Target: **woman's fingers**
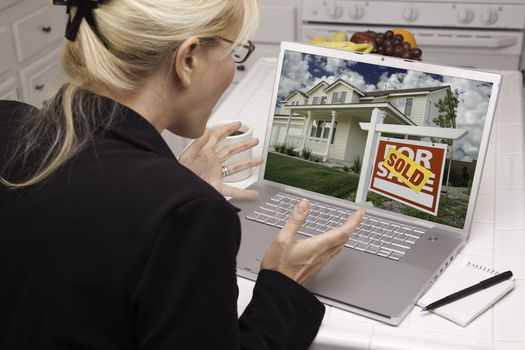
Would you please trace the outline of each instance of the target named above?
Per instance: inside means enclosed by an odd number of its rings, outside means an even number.
[[[348,239],[352,233],[361,221],[365,213],[365,209],[361,208],[352,214],[347,221],[340,226],[336,228],[326,232],[323,234],[312,237],[312,239],[316,240],[318,245],[319,244],[324,246],[328,249],[339,246],[343,245]]]
[[[277,234],[277,238],[286,241],[295,241],[297,232],[305,221],[307,214],[308,214],[309,204],[308,200],[303,198],[297,203],[292,212],[287,222],[281,231]]]
[[[222,185],[222,189],[221,194],[225,196],[234,198],[243,199],[254,199],[258,197],[258,192],[254,190],[250,190],[242,189],[232,186],[226,185]]]
[[[259,165],[263,163],[263,158],[261,157],[256,157],[258,158],[253,158],[249,160],[237,163],[232,164],[228,164],[227,166],[230,174],[234,174],[242,171]]]
[[[238,130],[241,126],[241,122],[234,122],[229,124],[228,124],[218,129],[213,133],[211,138],[212,144],[211,146],[214,147],[221,141],[228,136]]]
[[[259,138],[252,138],[245,141],[235,143],[228,145],[217,151],[217,155],[221,162],[224,162],[232,156],[239,153],[254,147],[259,143]]]
[[[343,224],[337,228],[316,236],[300,240],[296,239],[297,232],[304,223],[308,212],[308,201],[302,198],[295,207],[286,224],[280,232],[276,236],[270,248],[265,255],[261,264],[261,268],[267,268],[276,270],[301,283],[318,274],[336,255],[340,253],[351,234],[362,219],[364,213],[363,209],[358,210]]]

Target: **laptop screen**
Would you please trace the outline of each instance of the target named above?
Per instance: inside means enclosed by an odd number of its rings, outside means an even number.
[[[283,57],[265,167],[264,179],[292,186],[357,203],[366,202],[374,207],[460,229],[464,229],[472,186],[481,145],[493,83],[431,73],[286,50]],[[368,163],[368,173],[363,165]]]

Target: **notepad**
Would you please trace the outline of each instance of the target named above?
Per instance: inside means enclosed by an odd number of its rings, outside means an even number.
[[[503,297],[515,287],[515,279],[510,279],[450,303],[429,311],[464,327]],[[423,307],[429,304],[453,293],[478,283],[498,273],[492,269],[469,262],[460,269],[444,279],[439,279],[427,292],[422,298],[418,300],[417,305]]]

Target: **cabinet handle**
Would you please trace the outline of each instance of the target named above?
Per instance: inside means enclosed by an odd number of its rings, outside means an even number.
[[[45,26],[47,27],[43,27],[42,30],[42,31],[46,33],[50,33],[52,29],[52,27],[50,26]]]
[[[39,84],[35,86],[35,90],[40,91],[42,91],[44,89],[45,85],[46,84]]]

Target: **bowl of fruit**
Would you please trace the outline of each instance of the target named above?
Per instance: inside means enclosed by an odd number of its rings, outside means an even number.
[[[422,60],[422,51],[418,46],[412,33],[402,28],[395,28],[384,32],[385,33],[372,31],[358,32],[354,33],[349,40],[346,33],[341,31],[337,32],[329,39],[323,36],[312,39],[311,43],[317,45],[367,53],[373,53],[387,56],[391,56],[414,60]]]

